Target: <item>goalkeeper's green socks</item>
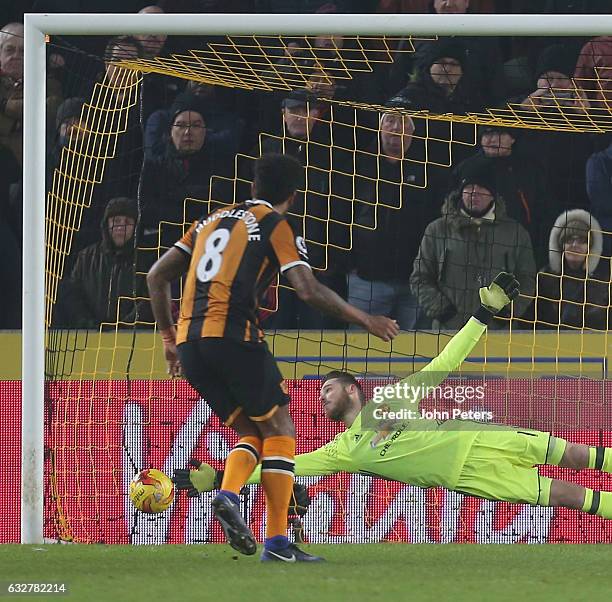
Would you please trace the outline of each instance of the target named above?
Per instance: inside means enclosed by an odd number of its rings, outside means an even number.
[[[612,519],[612,492],[604,491],[595,491],[585,487],[585,499],[583,505],[582,510],[590,514],[595,515],[608,519]]]
[[[600,446],[588,447],[588,462],[586,468],[593,469],[612,474],[612,448]],[[551,437],[546,459],[546,464],[555,465],[560,465],[568,443],[566,440],[556,437]]]
[[[221,485],[220,491],[226,494],[231,493],[230,498],[236,500],[240,491],[248,479],[259,462],[262,449],[262,440],[253,436],[247,436],[241,438],[231,451],[226,460],[223,478]]]
[[[588,468],[602,471],[608,473],[612,473],[612,448],[599,446],[595,447],[589,447],[589,455]]]

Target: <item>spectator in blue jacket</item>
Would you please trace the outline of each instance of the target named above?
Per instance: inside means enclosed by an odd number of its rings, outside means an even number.
[[[608,256],[612,255],[612,143],[605,150],[595,153],[589,157],[586,166],[586,185],[592,214],[599,222],[604,233],[603,246],[603,253]]]

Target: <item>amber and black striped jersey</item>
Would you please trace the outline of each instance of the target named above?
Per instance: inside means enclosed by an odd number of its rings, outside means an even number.
[[[309,266],[306,246],[302,237],[296,236],[285,217],[274,210],[270,203],[260,200],[250,200],[215,212],[193,224],[187,232],[174,246],[191,256],[183,294],[177,336],[177,343],[209,337],[223,337],[242,341],[259,342],[263,340],[263,332],[259,326],[258,310],[262,296],[279,273],[301,264]]]

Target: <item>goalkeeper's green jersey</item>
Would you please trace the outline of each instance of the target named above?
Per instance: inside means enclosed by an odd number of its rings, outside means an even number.
[[[371,410],[370,401],[351,426],[324,446],[309,453],[297,455],[295,459],[295,476],[327,475],[339,472],[359,473],[378,476],[423,487],[440,486],[454,490],[463,465],[478,431],[473,422],[454,420],[443,421],[419,419],[399,421],[394,424],[391,430],[378,432],[372,426],[362,427],[364,413]],[[458,368],[472,350],[487,327],[475,318],[470,318],[467,324],[454,336],[441,353],[421,370],[401,381],[409,386],[438,386],[449,373]],[[260,467],[258,467],[247,483],[260,483]]]

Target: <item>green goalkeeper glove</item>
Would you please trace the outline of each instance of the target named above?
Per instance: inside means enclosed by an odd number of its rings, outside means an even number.
[[[201,493],[211,491],[219,486],[217,477],[217,473],[209,464],[201,462],[197,460],[191,459],[188,463],[197,470],[185,469],[175,469],[172,480],[179,490],[187,490],[188,497],[196,497]]]
[[[200,493],[208,492],[220,488],[223,477],[224,470],[216,471],[208,464],[195,459],[191,459],[188,464],[196,469],[194,470],[189,468],[183,469],[175,469],[172,480],[179,490],[186,490],[188,497],[197,497]],[[292,494],[288,510],[288,516],[305,516],[311,501],[306,487],[298,483],[294,483]]]
[[[480,309],[476,312],[475,317],[487,325],[491,318],[518,297],[520,291],[519,284],[514,275],[506,272],[500,272],[489,286],[480,288],[479,293],[481,304]]]

